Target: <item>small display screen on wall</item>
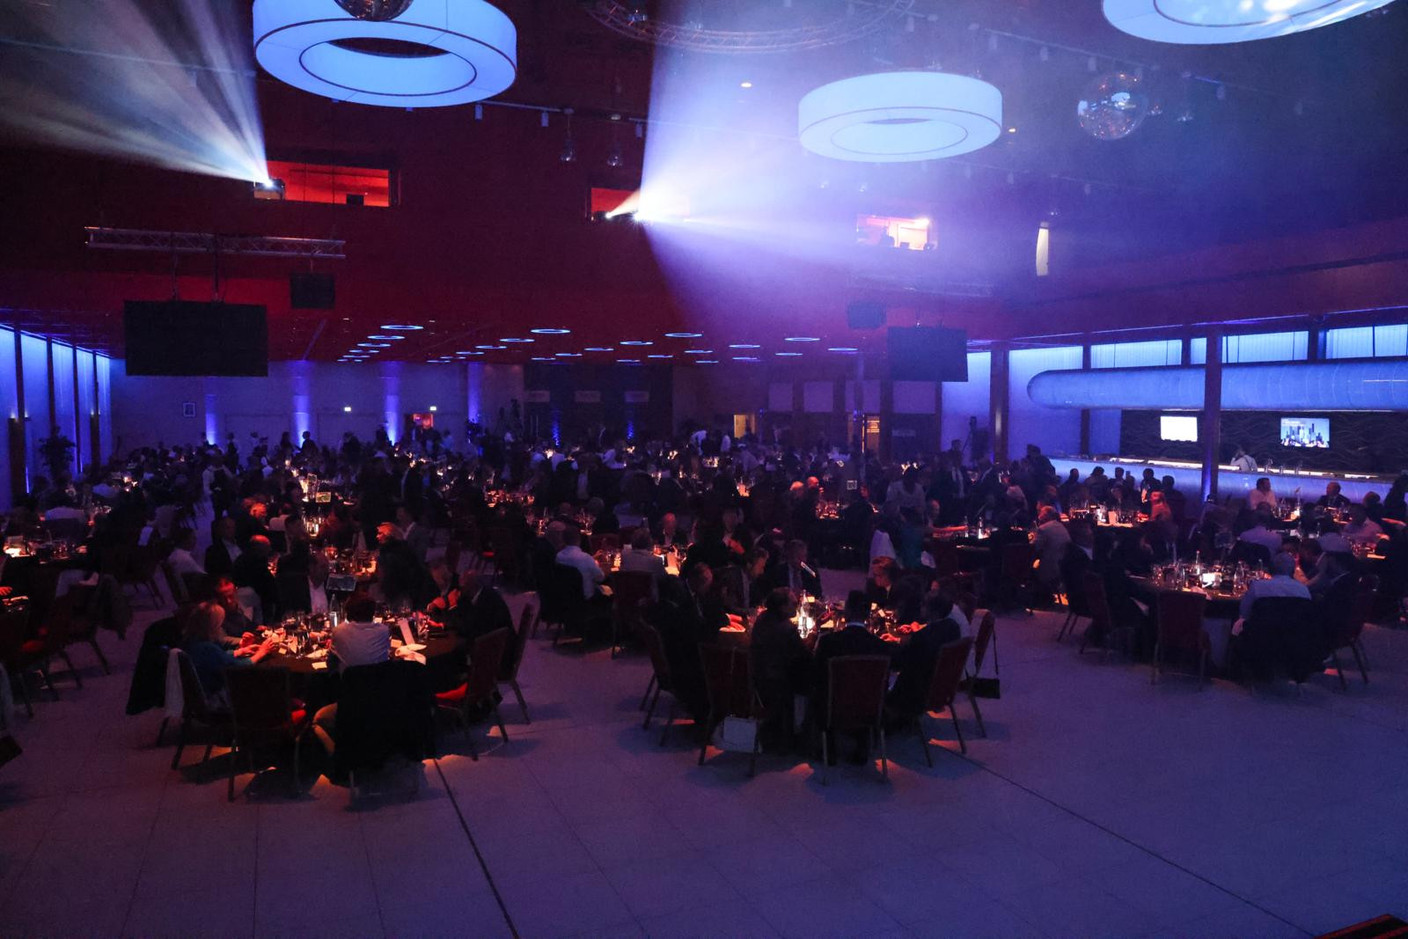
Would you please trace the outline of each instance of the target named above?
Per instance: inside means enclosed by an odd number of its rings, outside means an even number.
[[[1308,448],[1328,448],[1330,444],[1330,423],[1328,418],[1304,417],[1282,417],[1280,421],[1280,444],[1285,447]]]
[[[1198,417],[1183,415],[1160,415],[1160,438],[1165,441],[1177,441],[1196,442],[1198,438]]]

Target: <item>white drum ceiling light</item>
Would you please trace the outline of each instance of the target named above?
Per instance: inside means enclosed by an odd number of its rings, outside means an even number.
[[[1385,6],[1393,0],[1104,0],[1104,12],[1109,22],[1122,31],[1144,39],[1181,44],[1222,44],[1278,37],[1329,25]]]
[[[382,22],[349,17],[336,0],[256,0],[254,7],[254,43],[257,62],[274,77],[309,92],[342,101],[393,107],[438,107],[480,101],[505,91],[516,78],[516,29],[506,14],[483,0],[417,0],[396,19]]]
[[[909,162],[947,158],[981,149],[999,138],[1002,125],[1002,94],[995,86],[974,78],[938,72],[907,71],[871,74],[834,82],[809,92],[799,104],[799,135],[801,144],[810,151],[838,159],[863,162]]]

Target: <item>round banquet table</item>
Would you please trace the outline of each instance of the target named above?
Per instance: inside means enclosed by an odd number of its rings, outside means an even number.
[[[1227,666],[1227,654],[1233,624],[1240,615],[1240,603],[1245,590],[1238,592],[1215,589],[1200,590],[1207,598],[1207,605],[1204,612],[1204,628],[1209,638],[1211,661],[1221,669]],[[1130,581],[1134,586],[1137,599],[1148,604],[1151,616],[1157,617],[1157,596],[1161,591],[1176,589],[1157,585],[1152,578],[1131,576]]]
[[[290,672],[291,692],[313,709],[336,702],[339,696],[340,674],[332,655],[317,659],[280,652],[264,659],[255,667],[266,668],[284,668]],[[431,691],[438,692],[452,689],[459,683],[465,660],[460,639],[454,635],[430,637],[422,642],[426,647],[419,653],[426,658],[426,666],[430,671]],[[314,668],[318,662],[327,662],[327,668]]]

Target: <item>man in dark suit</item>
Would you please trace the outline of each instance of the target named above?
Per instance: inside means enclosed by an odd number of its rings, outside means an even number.
[[[278,588],[276,579],[269,569],[269,561],[272,551],[268,538],[262,535],[254,535],[234,563],[231,577],[236,587],[248,587],[253,589],[259,597],[265,624],[277,624],[279,615]]]
[[[708,708],[699,643],[712,642],[729,619],[713,589],[713,571],[707,564],[696,564],[687,568],[683,578],[672,579],[662,586],[662,599],[657,612],[656,622],[670,667],[677,697],[696,719],[703,719]]]
[[[894,655],[894,666],[897,670],[896,678],[886,700],[887,708],[896,719],[907,720],[924,711],[929,686],[941,648],[946,644],[961,638],[961,626],[949,616],[953,609],[952,601],[938,594],[930,594],[925,601],[925,625],[904,639]]]
[[[846,656],[869,655],[892,656],[893,646],[870,632],[867,623],[871,608],[870,600],[864,591],[854,590],[848,594],[844,609],[845,626],[818,639],[814,658],[816,671],[813,686],[815,693],[813,708],[819,726],[824,726],[829,695],[829,663],[831,659]],[[868,755],[868,741],[862,733],[856,740],[855,762],[864,762]],[[835,760],[835,740],[830,751],[831,761]]]
[[[235,560],[242,553],[235,540],[235,521],[227,515],[215,519],[211,525],[211,534],[212,542],[205,552],[204,561],[205,572],[212,577],[232,574]]]
[[[478,571],[471,568],[460,577],[459,602],[452,612],[451,620],[457,633],[467,645],[480,637],[503,628],[513,630],[512,615],[503,597],[494,587],[480,584]]]
[[[819,576],[807,563],[807,543],[798,538],[787,542],[784,551],[784,563],[776,569],[772,585],[773,589],[780,588],[788,589],[795,596],[806,594],[818,599],[823,598],[822,585]]]

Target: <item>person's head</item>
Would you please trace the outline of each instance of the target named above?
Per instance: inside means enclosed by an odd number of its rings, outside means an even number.
[[[756,578],[762,575],[770,555],[766,549],[754,547],[745,554],[744,563],[744,569],[748,577]]]
[[[662,515],[661,520],[661,527],[663,532],[668,533],[674,533],[677,528],[677,516],[673,513],[667,512]]]
[[[1142,473],[1142,478],[1147,481],[1153,481],[1155,477],[1154,469],[1150,468],[1145,468]]]
[[[652,549],[653,540],[649,530],[642,527],[635,530],[630,537],[630,545],[632,549],[640,551],[648,551]]]
[[[432,579],[440,592],[444,591],[451,585],[451,572],[447,564],[443,560],[439,560],[430,565],[429,570]]]
[[[404,530],[412,524],[415,520],[411,510],[404,504],[396,506],[395,515],[396,524]]]
[[[372,622],[376,612],[376,603],[369,594],[362,592],[354,594],[347,599],[344,606],[345,618],[349,621],[364,623]]]
[[[1273,517],[1269,507],[1263,505],[1258,507],[1253,516],[1254,525],[1257,527],[1269,528],[1273,521]]]
[[[1341,485],[1335,481],[1331,481],[1327,483],[1326,490],[1326,495],[1332,497],[1340,495],[1341,491]]]
[[[1043,524],[1060,520],[1060,512],[1053,506],[1043,506],[1038,515],[1038,521]]]
[[[223,637],[223,625],[225,618],[225,610],[218,604],[211,602],[203,602],[195,606],[188,612],[184,626],[185,639],[189,642],[219,642]]]
[[[253,501],[248,508],[248,513],[251,518],[257,521],[262,521],[268,516],[268,508],[266,504],[260,501]]]
[[[1292,576],[1295,570],[1296,558],[1292,553],[1281,551],[1272,555],[1270,568],[1272,574],[1278,576]]]
[[[802,565],[806,563],[807,559],[807,545],[805,541],[798,539],[794,539],[787,542],[784,550],[787,563],[791,565]]]
[[[212,522],[212,535],[215,541],[232,541],[235,536],[235,523],[233,518],[227,515],[219,518]]]
[[[847,622],[857,622],[864,623],[868,619],[871,607],[870,601],[866,593],[861,590],[851,590],[847,597],[844,609],[844,617]]]
[[[212,595],[215,601],[226,607],[230,607],[236,603],[236,587],[228,576],[222,576],[215,577],[211,585]]]
[[[1382,505],[1382,498],[1379,493],[1372,491],[1365,494],[1363,501],[1363,505],[1366,510],[1377,508]]]
[[[562,537],[564,546],[573,547],[578,547],[581,545],[582,535],[581,530],[574,525],[568,525],[563,528]]]
[[[709,565],[702,563],[695,563],[686,574],[686,581],[692,593],[697,596],[701,596],[707,593],[713,584],[713,571]]]
[[[926,623],[938,622],[948,617],[953,609],[953,600],[941,592],[931,592],[925,595],[923,606],[923,616]]]
[[[1076,468],[1072,468],[1069,472],[1068,477],[1068,481],[1072,483],[1080,482],[1080,471]]]
[[[790,591],[785,588],[776,588],[768,593],[764,600],[764,608],[766,612],[785,618],[790,618],[795,610],[795,603]]]
[[[896,567],[894,559],[886,557],[880,557],[873,561],[870,568],[870,576],[875,585],[883,589],[893,586]]]
[[[262,535],[254,535],[249,540],[247,550],[255,556],[259,558],[267,559],[272,553],[271,543],[267,537]]]
[[[376,536],[378,544],[382,545],[386,545],[398,540],[399,533],[395,525],[389,522],[379,523],[376,529]]]
[[[1259,491],[1264,492],[1270,492],[1271,488],[1271,482],[1269,478],[1265,477],[1261,477],[1256,480],[1255,488]]]

